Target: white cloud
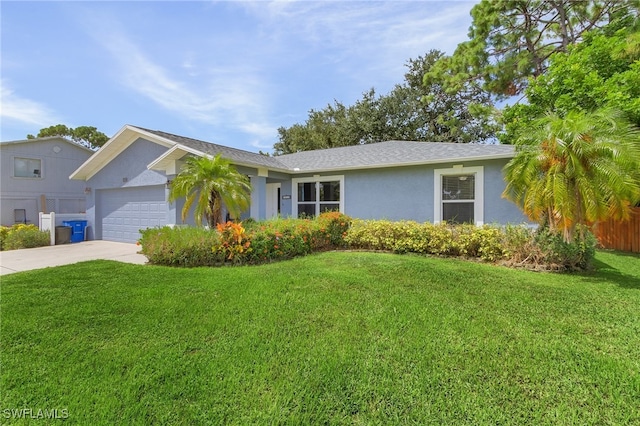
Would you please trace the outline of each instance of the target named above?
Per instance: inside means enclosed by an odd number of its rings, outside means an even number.
[[[5,80],[0,80],[0,116],[4,120],[11,120],[38,127],[46,127],[61,122],[53,111],[46,106],[36,101],[21,97],[8,87]]]
[[[469,11],[476,1],[457,2],[447,1],[393,1],[381,2],[361,1],[347,2],[327,1],[311,2],[272,1],[239,3],[274,31],[282,31],[290,36],[293,32],[298,37],[313,43],[329,44],[338,49],[357,54],[359,53],[386,50],[394,50],[404,52],[410,47],[426,51],[433,48],[452,53],[458,43],[466,39],[468,27],[471,21]],[[446,37],[437,36],[446,34]]]
[[[350,80],[362,91],[381,84],[390,89],[393,85],[401,82],[405,70],[404,65],[408,60],[425,54],[432,49],[437,49],[449,54],[453,53],[458,43],[466,40],[468,28],[471,22],[469,11],[477,0],[464,2],[442,1],[351,1],[347,2],[329,1],[298,2],[288,1],[248,2],[238,3],[262,24],[262,32],[282,44],[292,46],[291,40],[302,43],[305,47],[298,55],[325,55],[325,59]]]
[[[117,66],[117,81],[127,88],[145,97],[163,108],[187,119],[217,126],[237,129],[259,139],[268,138],[271,144],[276,133],[276,126],[269,123],[267,119],[267,102],[262,94],[267,84],[259,78],[259,73],[249,67],[235,66],[219,67],[199,64],[196,55],[192,52],[186,52],[183,62],[174,65],[162,66],[128,38],[124,31],[119,30],[117,25],[111,25],[109,32],[102,32],[95,37],[109,53]]]
[[[277,128],[284,123],[273,124],[295,108],[300,111],[296,116],[302,117],[305,111],[336,99],[348,103],[372,86],[382,93],[402,81],[405,62],[435,48],[452,53],[457,43],[466,39],[471,2],[375,1],[262,1],[254,2],[212,3],[211,9],[197,10],[201,14],[192,20],[183,31],[167,24],[161,14],[136,11],[154,24],[128,28],[121,14],[98,13],[90,8],[81,18],[86,31],[109,53],[108,67],[115,67],[112,73],[119,84],[188,122],[207,124],[221,130],[231,130],[245,134],[255,148],[268,148],[277,137]],[[231,26],[215,21],[225,13],[237,19]],[[151,28],[167,28],[154,34]],[[319,93],[315,83],[327,89]],[[207,19],[216,27],[208,30]]]

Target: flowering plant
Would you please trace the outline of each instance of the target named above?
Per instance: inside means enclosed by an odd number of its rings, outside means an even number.
[[[217,224],[217,230],[220,235],[220,245],[213,247],[213,251],[219,251],[225,254],[224,255],[225,259],[236,262],[241,262],[243,256],[250,251],[251,241],[246,237],[245,229],[241,224],[228,221],[229,222]]]

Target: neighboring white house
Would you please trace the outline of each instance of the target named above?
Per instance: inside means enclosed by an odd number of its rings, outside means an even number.
[[[338,210],[355,218],[428,221],[455,221],[476,223],[523,223],[526,218],[516,205],[501,197],[505,184],[502,169],[515,154],[514,146],[494,145],[390,141],[364,145],[303,152],[275,157],[271,157],[164,132],[126,125],[99,150],[69,176],[88,188],[86,215],[89,227],[88,238],[127,242],[134,242],[140,238],[139,230],[150,227],[180,224],[183,199],[173,203],[168,202],[169,187],[188,156],[212,156],[218,154],[230,160],[240,172],[250,177],[252,187],[251,208],[241,216],[263,219],[278,215],[285,216],[315,215],[328,210]]]
[[[84,213],[86,208],[85,182],[69,180],[69,175],[81,165],[93,154],[92,150],[64,138],[52,137],[0,142],[0,224],[8,226],[18,223],[27,223],[38,224],[38,212],[48,213],[53,211],[59,214],[73,214]]]

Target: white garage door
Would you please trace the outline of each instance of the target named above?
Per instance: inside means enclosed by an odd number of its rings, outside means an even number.
[[[102,190],[98,193],[96,221],[100,221],[103,240],[135,243],[140,237],[139,230],[167,224],[167,204],[165,200],[165,189],[163,185],[145,187],[107,190]]]

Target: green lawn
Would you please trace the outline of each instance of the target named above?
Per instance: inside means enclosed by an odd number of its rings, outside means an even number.
[[[176,269],[98,261],[2,277],[1,295],[1,342],[0,423],[37,423],[32,418],[19,420],[10,410],[17,409],[31,418],[54,410],[70,424],[367,424],[568,424],[640,424],[640,260],[638,256],[601,252],[597,256],[598,273],[571,275],[525,272],[465,261],[361,252],[332,252],[256,267]]]

